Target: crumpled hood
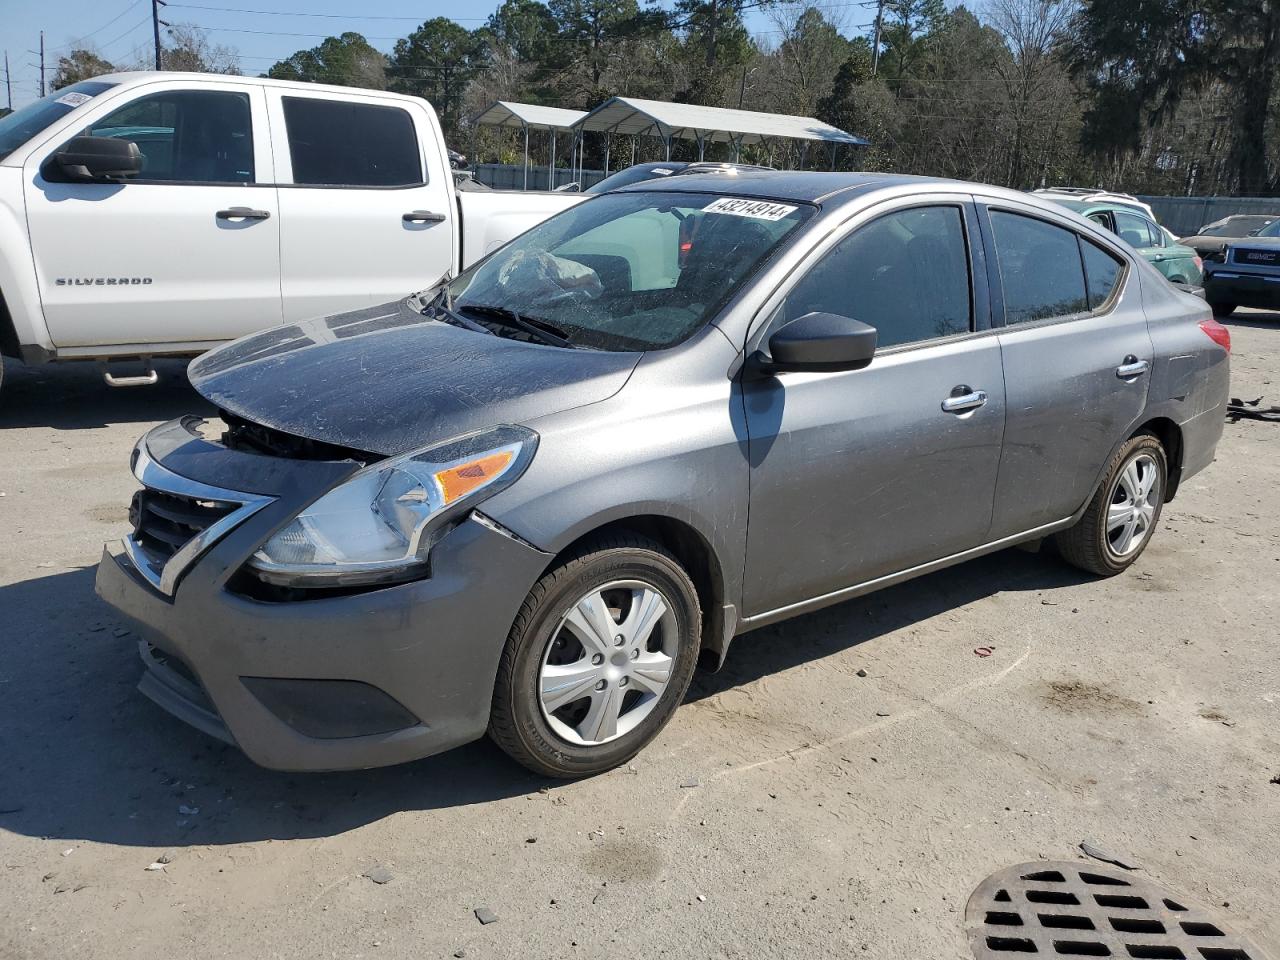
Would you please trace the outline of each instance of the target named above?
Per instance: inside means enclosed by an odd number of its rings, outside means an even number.
[[[423,317],[406,300],[256,333],[213,350],[190,364],[189,377],[195,389],[215,405],[242,418],[287,433],[361,451],[391,456],[502,423],[520,423],[609,398],[623,386],[642,354],[563,349],[487,335]]]

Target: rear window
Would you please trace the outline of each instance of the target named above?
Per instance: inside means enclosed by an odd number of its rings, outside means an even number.
[[[410,113],[397,107],[313,98],[283,97],[282,101],[295,184],[388,187],[416,185],[424,182],[418,141]]]

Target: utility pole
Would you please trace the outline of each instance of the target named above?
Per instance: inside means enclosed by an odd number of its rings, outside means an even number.
[[[874,29],[872,77],[875,77],[878,72],[878,64],[880,56],[884,6],[885,0],[877,0],[877,12]]]
[[[153,25],[154,46],[155,60],[155,68],[158,72],[163,69],[162,64],[162,52],[160,34],[160,27],[163,22],[159,17],[159,8],[165,4],[164,0],[151,0]]]
[[[40,47],[39,51],[40,61],[40,95],[42,99],[46,95],[45,76],[45,55],[44,30],[40,31]]]
[[[7,97],[8,110],[12,113],[12,99],[11,78],[7,50],[4,53],[5,77],[5,81]]]

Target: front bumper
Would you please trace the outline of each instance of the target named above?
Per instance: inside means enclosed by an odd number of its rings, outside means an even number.
[[[159,590],[119,545],[108,545],[97,571],[97,593],[137,627],[148,669],[139,688],[161,706],[209,734],[233,741],[257,764],[286,771],[365,768],[414,760],[478,738],[486,731],[498,660],[519,607],[550,557],[470,516],[434,546],[430,578],[366,592],[291,602],[263,602],[234,593],[227,584],[255,549],[298,510],[351,471],[353,465],[307,463],[237,453],[194,437],[183,424],[166,424],[144,440],[152,456],[170,470],[198,481],[236,490],[237,478],[270,502],[227,533],[182,572],[171,597]],[[371,710],[380,720],[374,733],[340,736],[343,726],[364,723]],[[318,706],[301,702],[314,687]],[[265,695],[278,687],[285,695]]]
[[[1273,275],[1266,274],[1244,273],[1229,265],[1207,273],[1204,280],[1205,296],[1210,303],[1229,303],[1266,309],[1280,309],[1280,273]]]

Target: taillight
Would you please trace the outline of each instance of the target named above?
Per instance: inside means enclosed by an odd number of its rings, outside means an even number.
[[[1212,319],[1199,321],[1199,328],[1212,340],[1229,353],[1231,349],[1231,337],[1229,329],[1217,321]]]
[[[1192,258],[1197,270],[1203,270],[1203,261],[1201,257],[1197,256]]]

